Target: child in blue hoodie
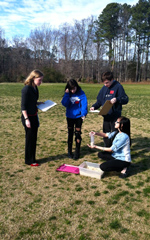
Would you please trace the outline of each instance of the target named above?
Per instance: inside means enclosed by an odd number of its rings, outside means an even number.
[[[80,147],[82,138],[81,137],[81,129],[83,121],[85,118],[87,114],[88,110],[88,105],[86,96],[84,92],[78,84],[74,79],[70,79],[67,83],[67,84],[65,88],[65,93],[61,102],[64,107],[66,107],[66,114],[68,130],[68,156],[69,158],[78,159],[80,154]],[[76,148],[74,156],[73,157],[72,150],[73,138],[74,132],[74,128],[75,130],[75,134]]]

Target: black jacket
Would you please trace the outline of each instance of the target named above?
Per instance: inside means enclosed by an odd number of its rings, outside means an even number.
[[[22,90],[21,107],[21,111],[26,110],[28,115],[35,115],[37,112],[37,101],[39,97],[39,95],[38,88],[34,89],[32,86],[26,85]]]

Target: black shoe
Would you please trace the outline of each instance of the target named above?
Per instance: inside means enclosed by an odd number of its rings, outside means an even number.
[[[78,160],[79,158],[79,154],[77,153],[75,153],[73,157],[74,160]]]
[[[73,159],[75,160],[79,159],[80,155],[80,149],[81,141],[80,143],[76,142],[76,147]]]
[[[120,176],[118,177],[123,179],[127,177],[127,173],[125,172],[126,173],[122,173],[119,175]]]
[[[130,166],[128,166],[125,173],[122,173],[118,176],[123,179],[124,178],[126,178],[129,174],[129,170]]]
[[[68,158],[72,158],[71,159],[73,158],[73,154],[68,152]]]

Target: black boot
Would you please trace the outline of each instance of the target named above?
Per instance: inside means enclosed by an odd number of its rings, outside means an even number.
[[[73,158],[72,147],[72,142],[71,142],[69,143],[68,144],[68,156],[69,158]]]
[[[76,160],[79,158],[80,154],[80,147],[82,138],[81,137],[81,130],[77,130],[76,128],[75,133],[75,137],[76,135],[75,139],[76,143],[76,148],[75,153],[73,159]]]
[[[72,128],[68,128],[68,156],[69,158],[73,158],[72,149],[73,139],[73,135],[74,129]]]
[[[76,142],[76,147],[73,159],[75,160],[79,159],[80,155],[80,149],[81,141],[80,143]]]

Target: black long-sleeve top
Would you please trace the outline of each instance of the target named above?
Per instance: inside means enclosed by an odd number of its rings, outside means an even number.
[[[35,115],[37,112],[37,101],[39,97],[39,92],[37,87],[34,88],[34,87],[27,85],[22,89],[21,107],[21,111],[26,110],[28,115]]]

